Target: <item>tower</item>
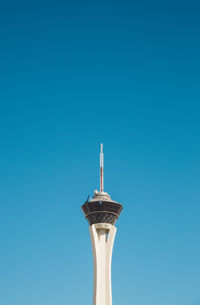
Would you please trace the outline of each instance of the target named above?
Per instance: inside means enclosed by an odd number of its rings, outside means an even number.
[[[88,199],[82,206],[82,210],[89,224],[89,228],[92,245],[93,253],[94,272],[93,295],[93,305],[112,305],[111,273],[111,267],[112,253],[114,241],[116,233],[116,227],[114,226],[119,216],[122,209],[122,205],[112,200],[109,194],[104,191],[104,167],[103,144],[101,144],[100,161],[100,191],[95,191],[92,199]]]

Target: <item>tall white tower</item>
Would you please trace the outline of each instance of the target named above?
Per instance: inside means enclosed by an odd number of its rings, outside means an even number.
[[[89,229],[91,238],[93,252],[94,272],[93,297],[93,305],[112,305],[111,273],[111,267],[112,253],[115,236],[116,232],[116,228],[114,225],[117,220],[122,209],[122,205],[114,201],[112,201],[110,195],[104,192],[104,171],[103,148],[103,144],[101,144],[100,161],[100,191],[95,191],[92,199],[88,199],[82,206],[82,210],[84,214],[90,225]]]

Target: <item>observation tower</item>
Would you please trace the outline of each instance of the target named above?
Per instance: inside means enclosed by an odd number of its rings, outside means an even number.
[[[114,241],[116,233],[116,227],[114,226],[122,210],[122,205],[112,200],[110,195],[104,191],[104,167],[103,144],[101,144],[100,161],[100,191],[94,191],[94,195],[92,199],[88,198],[86,202],[81,207],[84,214],[89,224],[89,228],[92,245],[93,253],[94,272],[93,295],[93,305],[112,305],[111,271],[112,252],[113,248]]]

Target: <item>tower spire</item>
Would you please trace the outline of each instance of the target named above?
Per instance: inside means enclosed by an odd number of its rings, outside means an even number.
[[[101,143],[100,148],[101,146],[100,155],[100,192],[104,192],[104,160],[103,147],[103,143]]]

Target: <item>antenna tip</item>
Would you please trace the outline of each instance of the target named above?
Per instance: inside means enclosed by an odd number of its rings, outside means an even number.
[[[101,153],[103,153],[103,143],[100,144],[101,149]]]

